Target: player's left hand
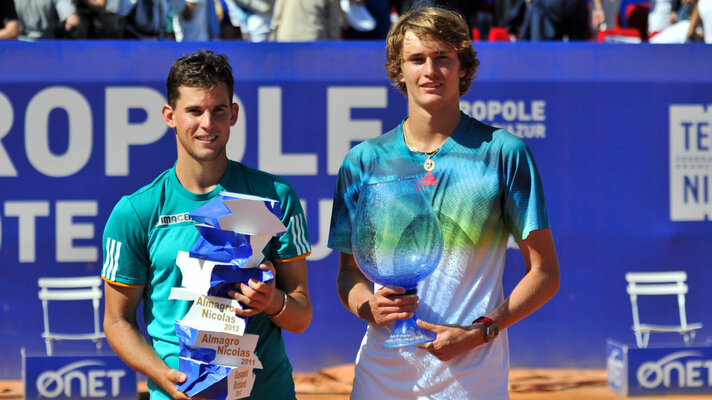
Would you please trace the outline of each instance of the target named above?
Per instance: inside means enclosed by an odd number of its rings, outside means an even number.
[[[275,279],[265,282],[261,282],[251,278],[247,283],[237,283],[234,285],[235,289],[227,292],[228,296],[239,301],[244,309],[235,308],[235,314],[241,317],[250,317],[258,314],[268,308],[273,300],[275,292]],[[258,267],[263,270],[269,270],[276,278],[276,272],[273,264],[269,261],[264,262]],[[283,300],[279,298],[280,306]]]
[[[442,361],[447,361],[484,343],[484,333],[475,326],[471,325],[465,326],[450,324],[447,325],[435,324],[420,320],[417,320],[418,325],[423,329],[437,334],[436,339],[431,342],[418,345],[416,346],[427,351]]]

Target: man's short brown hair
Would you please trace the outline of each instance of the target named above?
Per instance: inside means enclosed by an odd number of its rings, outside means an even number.
[[[407,94],[406,84],[398,80],[401,73],[402,54],[404,39],[407,32],[411,30],[420,40],[433,40],[442,42],[453,48],[457,54],[460,62],[460,69],[466,73],[460,80],[459,92],[461,97],[469,90],[479,64],[476,53],[472,46],[467,25],[461,15],[453,11],[438,7],[427,7],[411,11],[401,16],[391,28],[386,39],[386,53],[387,61],[385,65],[388,79],[403,93]]]
[[[223,54],[216,54],[211,51],[201,50],[191,55],[182,57],[175,61],[171,69],[166,82],[168,104],[174,108],[179,96],[179,88],[182,86],[194,87],[204,89],[212,89],[216,87],[221,83],[225,83],[229,96],[229,102],[232,102],[234,87],[234,79],[232,73],[232,69],[228,62],[227,56]]]

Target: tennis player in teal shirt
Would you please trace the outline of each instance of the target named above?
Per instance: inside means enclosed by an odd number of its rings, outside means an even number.
[[[238,284],[228,294],[246,307],[234,312],[241,317],[255,317],[245,332],[260,335],[255,352],[264,368],[255,370],[256,377],[250,399],[296,399],[291,365],[287,357],[281,331],[303,332],[311,322],[312,310],[308,292],[306,258],[311,252],[304,213],[294,188],[283,178],[250,168],[227,158],[226,149],[231,127],[237,122],[239,106],[232,102],[234,81],[227,57],[207,51],[200,52],[178,59],[173,65],[167,80],[168,103],[161,109],[166,124],[176,132],[177,160],[174,166],[161,174],[151,183],[119,201],[108,219],[103,236],[104,254],[102,276],[105,281],[106,304],[104,328],[109,344],[127,364],[149,378],[151,399],[188,399],[186,395],[176,389],[176,384],[185,381],[186,375],[178,370],[179,343],[174,330],[174,322],[183,318],[190,307],[190,301],[168,299],[171,288],[181,286],[181,273],[175,262],[178,251],[190,251],[199,235],[188,213],[216,197],[223,191],[248,194],[279,201],[286,233],[271,240],[263,251],[264,259],[259,268],[271,271],[277,279],[266,282],[251,281]],[[136,313],[142,299],[146,329],[152,344],[145,340],[137,324]]]

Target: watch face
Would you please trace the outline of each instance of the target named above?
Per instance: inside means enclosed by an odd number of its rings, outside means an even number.
[[[498,336],[498,328],[496,325],[492,325],[486,328],[486,336],[488,342]]]

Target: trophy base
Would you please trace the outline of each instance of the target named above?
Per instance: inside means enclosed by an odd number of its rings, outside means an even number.
[[[415,316],[409,319],[401,320],[396,321],[396,326],[390,337],[382,344],[382,348],[397,348],[416,345],[430,342],[435,340],[436,334],[432,332],[424,330],[417,325]]]

